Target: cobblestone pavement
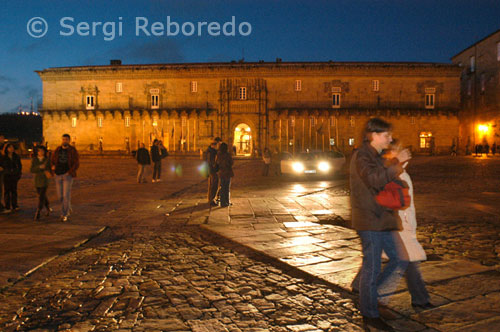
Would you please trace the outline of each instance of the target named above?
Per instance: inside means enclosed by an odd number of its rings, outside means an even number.
[[[59,258],[2,294],[0,314],[0,330],[5,331],[53,331],[252,331],[360,331],[360,317],[350,298],[344,296],[321,284],[309,283],[299,278],[293,277],[276,268],[206,241],[184,232],[162,230],[165,234],[159,235],[144,233],[99,246],[88,246]]]
[[[111,161],[109,168],[102,168],[97,160],[85,165],[75,195],[75,215],[70,224],[76,226],[107,226],[108,230],[87,244],[52,260],[32,274],[0,292],[0,330],[69,331],[112,330],[135,331],[353,331],[360,330],[359,313],[355,307],[356,297],[345,292],[360,263],[359,240],[354,232],[347,228],[350,212],[347,185],[343,177],[308,181],[275,177],[262,178],[255,170],[261,165],[257,161],[239,162],[232,188],[233,206],[225,209],[209,207],[204,198],[205,184],[196,175],[197,161],[184,164],[186,178],[169,172],[164,183],[139,185],[133,183],[135,165],[129,161]],[[442,157],[417,157],[410,165],[409,172],[414,180],[419,228],[418,235],[430,258],[421,268],[437,309],[416,312],[409,306],[409,296],[402,285],[385,313],[392,316],[390,323],[402,331],[492,331],[500,329],[500,269],[499,265],[500,181],[500,158]],[[33,223],[25,220],[33,211],[24,208],[13,220],[29,228]],[[33,204],[34,197],[24,197],[25,205]],[[221,236],[230,241],[217,244]],[[58,225],[49,220],[45,225]]]

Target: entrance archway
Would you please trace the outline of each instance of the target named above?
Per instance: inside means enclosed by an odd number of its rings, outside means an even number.
[[[236,156],[251,156],[253,151],[252,134],[250,126],[244,123],[240,123],[234,130],[234,145],[236,148]]]

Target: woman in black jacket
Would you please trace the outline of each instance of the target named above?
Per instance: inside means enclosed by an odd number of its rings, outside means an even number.
[[[4,147],[3,152],[3,158],[2,165],[4,169],[4,193],[5,209],[8,211],[18,211],[19,209],[17,199],[17,184],[22,174],[22,166],[21,161],[19,155],[15,153],[14,147],[11,143],[7,143]]]

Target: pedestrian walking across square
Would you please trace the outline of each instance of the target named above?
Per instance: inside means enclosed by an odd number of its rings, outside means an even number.
[[[69,220],[71,210],[71,194],[73,181],[76,176],[76,172],[79,167],[79,156],[76,148],[70,145],[70,135],[65,133],[62,137],[62,142],[61,146],[57,147],[52,156],[51,161],[51,168],[55,175],[56,192],[61,203],[61,221],[65,222]]]
[[[399,281],[409,262],[400,258],[398,253],[402,251],[401,244],[392,231],[401,229],[401,225],[396,211],[389,209],[378,204],[375,198],[376,193],[383,189],[385,185],[396,179],[403,170],[401,163],[410,159],[411,155],[408,150],[404,150],[399,153],[390,165],[385,165],[381,155],[382,151],[388,148],[392,140],[392,126],[382,119],[372,118],[367,123],[365,129],[365,136],[362,146],[354,152],[350,165],[350,176],[352,219],[352,226],[358,233],[361,240],[363,257],[360,278],[359,294],[360,298],[360,309],[365,326],[371,326],[384,331],[393,331],[392,327],[382,320],[378,311],[379,289],[389,293],[396,289]],[[381,260],[382,250],[389,256],[389,262],[381,272]]]

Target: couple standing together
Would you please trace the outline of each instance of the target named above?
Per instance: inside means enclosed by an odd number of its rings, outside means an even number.
[[[215,206],[220,205],[220,207],[226,207],[230,205],[229,196],[231,178],[235,175],[232,168],[233,164],[233,159],[228,149],[228,145],[222,142],[221,137],[216,137],[212,143],[211,143],[206,152],[206,161],[208,165],[208,201],[211,206]],[[218,199],[220,203],[216,203]]]
[[[416,239],[416,226],[415,213],[413,201],[406,210],[393,210],[378,204],[375,197],[388,183],[397,180],[405,180],[410,187],[410,193],[413,197],[411,181],[404,168],[411,155],[408,149],[391,149],[392,135],[392,126],[385,121],[377,118],[371,118],[366,125],[363,145],[355,151],[351,160],[350,169],[351,202],[352,212],[352,226],[358,233],[361,239],[363,258],[361,270],[353,283],[353,289],[359,288],[360,309],[365,327],[371,326],[384,331],[393,331],[393,328],[380,318],[378,304],[386,304],[389,296],[395,291],[402,276],[406,274],[406,279],[411,296],[413,308],[426,309],[433,307],[419,269],[419,262],[426,259],[424,251]],[[381,272],[381,263],[382,251],[390,260]]]

